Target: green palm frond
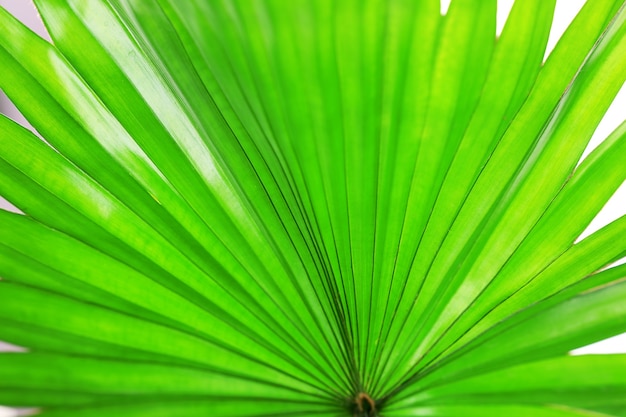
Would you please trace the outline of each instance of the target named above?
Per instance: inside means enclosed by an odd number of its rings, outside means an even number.
[[[624,0],[588,0],[544,63],[556,0],[516,0],[501,35],[496,37],[496,0],[453,0],[447,13],[441,16],[439,0],[34,0],[53,41],[48,44],[0,8],[0,85],[44,140],[0,115],[0,193],[25,214],[0,212],[0,340],[26,348],[26,353],[0,353],[0,405],[34,408],[42,416],[194,417],[337,416],[543,417],[626,416],[626,355],[569,356],[569,351],[626,331],[626,266],[613,264],[626,255],[626,216],[578,241],[582,233],[626,178],[626,123],[579,163],[591,137],[626,78],[626,8]]]

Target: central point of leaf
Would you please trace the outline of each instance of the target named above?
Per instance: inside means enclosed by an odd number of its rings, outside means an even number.
[[[367,394],[362,392],[356,395],[354,400],[353,415],[356,417],[373,417],[377,416],[376,402]]]

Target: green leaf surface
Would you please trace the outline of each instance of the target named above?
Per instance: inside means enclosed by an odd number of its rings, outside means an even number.
[[[448,347],[451,341],[456,340],[469,332],[479,319],[482,325],[496,324],[495,318],[503,315],[493,315],[487,319],[486,315],[501,307],[502,302],[512,303],[515,298],[519,299],[523,293],[538,282],[546,271],[560,264],[568,257],[567,250],[573,249],[572,244],[617,189],[626,179],[626,167],[620,166],[620,169],[609,168],[618,165],[626,150],[626,124],[623,124],[577,168],[528,235],[489,284],[446,334],[438,344],[444,348]],[[604,259],[605,264],[597,264],[589,273],[604,266],[622,253],[622,245],[619,241],[595,260],[600,262]],[[555,224],[561,223],[565,217],[568,226],[555,230]],[[577,262],[582,263],[586,258],[582,256],[582,251],[577,251]],[[433,358],[442,351],[435,348],[428,354]],[[528,305],[538,299],[525,298],[522,305]],[[566,285],[567,280],[560,280],[561,288]],[[547,295],[544,288],[542,295]]]
[[[447,405],[445,406],[420,407],[399,411],[395,411],[387,413],[390,417],[436,416],[441,417],[496,417],[500,416],[523,417],[529,416],[546,417],[609,417],[609,415],[592,411],[558,406],[546,406],[542,407],[518,405],[512,405],[494,406],[488,405],[484,406],[468,405]]]
[[[318,390],[285,374],[283,370],[271,368],[249,358],[245,359],[233,351],[184,332],[146,321],[124,314],[39,290],[14,284],[0,283],[0,318],[13,320],[25,325],[30,324],[48,329],[115,345],[148,353],[148,358],[155,355],[163,359],[190,365],[207,367],[212,370],[225,370],[237,374],[235,367],[239,368],[240,377],[255,375],[265,382],[293,388],[298,386],[306,392],[314,393]]]
[[[204,416],[216,413],[221,416],[228,417],[249,417],[294,416],[303,416],[308,415],[324,417],[336,417],[344,414],[338,414],[337,409],[332,407],[309,404],[270,401],[264,400],[245,400],[233,401],[223,400],[219,402],[203,400],[190,401],[180,400],[166,402],[162,400],[146,399],[132,404],[124,405],[99,405],[91,407],[67,408],[43,412],[39,415],[48,417],[61,416],[84,417],[93,417],[114,415],[128,417],[154,416],[159,417],[181,417]]]
[[[412,359],[407,363],[406,372],[420,362],[433,345],[493,279],[546,209],[567,178],[604,113],[626,78],[624,73],[608,69],[623,66],[626,47],[624,17],[623,13],[614,23],[585,64],[559,105],[546,128],[525,157],[517,172],[503,190],[498,203],[493,207],[489,217],[484,219],[469,243],[463,244],[457,241],[453,251],[465,245],[463,257],[451,256],[444,251],[438,255],[449,264],[442,270],[444,264],[435,262],[429,274],[446,277],[445,284],[423,288],[424,294],[437,300],[436,306],[429,309],[425,318],[418,314],[413,316],[417,321],[409,321],[406,326],[413,327],[419,323],[419,332],[411,339],[412,345],[400,349],[412,352]],[[504,172],[511,169],[512,162],[507,154],[506,164],[498,163],[498,157],[494,153],[489,164],[481,174],[483,181],[479,178],[471,196],[493,195],[495,185],[507,176]],[[462,211],[457,219],[457,226],[463,226],[463,235],[477,226],[476,221],[480,218],[472,207],[472,200],[468,199],[464,207],[473,214],[469,224],[463,220]],[[483,207],[487,206],[486,198],[475,202]],[[481,191],[476,189],[481,183],[485,188]],[[586,118],[580,117],[583,107]],[[582,130],[581,126],[588,126],[588,130]],[[455,236],[452,230],[449,239]],[[435,292],[428,292],[431,287]]]
[[[31,389],[38,390],[45,389],[58,392],[60,396],[64,392],[114,396],[145,395],[202,397],[268,398],[278,400],[286,400],[299,398],[295,393],[251,379],[246,380],[232,375],[212,373],[205,371],[145,363],[74,357],[38,353],[24,354],[0,354],[0,370],[1,380],[0,387],[17,388],[25,392]]]
[[[501,35],[496,36],[497,0],[453,0],[444,15],[439,1],[385,0],[34,0],[53,42],[46,42],[0,8],[0,86],[37,131],[33,133],[0,115],[0,193],[25,214],[0,212],[0,340],[24,347],[22,353],[0,354],[0,404],[28,407],[47,416],[326,416],[330,417],[471,416],[623,416],[626,381],[624,355],[569,357],[573,349],[626,331],[626,266],[613,263],[626,256],[626,215],[584,238],[579,237],[626,179],[626,123],[620,126],[583,161],[579,159],[626,77],[626,1],[587,0],[544,63],[556,1],[515,0]]]
[[[397,404],[398,408],[409,405],[446,403],[452,401],[465,404],[493,404],[500,403],[531,404],[556,404],[580,408],[591,408],[610,404],[619,405],[626,402],[626,385],[622,377],[626,363],[626,357],[622,355],[589,355],[587,356],[568,356],[516,366],[478,376],[460,380],[428,389],[413,397]],[[541,379],[535,377],[539,374],[543,375]]]
[[[6,121],[2,124],[14,131],[14,141],[2,143],[13,147],[11,152],[6,152],[4,158],[9,158],[12,166],[19,168],[26,164],[31,165],[30,175],[35,177],[38,182],[34,181],[33,188],[43,185],[44,191],[48,186],[67,198],[77,206],[83,206],[83,212],[99,219],[99,224],[119,235],[136,240],[127,243],[148,255],[152,254],[151,258],[161,259],[171,266],[177,265],[186,266],[179,270],[169,270],[171,274],[164,283],[170,290],[175,291],[180,284],[187,288],[192,287],[206,299],[207,297],[216,304],[211,311],[221,321],[202,319],[191,319],[210,326],[204,331],[212,334],[216,339],[225,341],[229,336],[233,338],[230,346],[242,345],[241,328],[235,329],[231,326],[238,321],[237,317],[234,322],[230,318],[236,309],[242,312],[246,311],[246,306],[231,296],[217,283],[212,284],[203,273],[193,264],[176,252],[173,246],[152,231],[121,204],[62,159],[51,149],[33,137],[29,136],[15,125]],[[251,343],[243,350],[251,353],[259,351],[256,330],[247,334]],[[78,184],[83,194],[70,192],[71,188],[63,185],[69,177]],[[247,312],[249,323],[255,323],[251,328],[259,328],[260,320]],[[146,288],[140,284],[136,288],[136,296]],[[161,302],[168,303],[167,296],[157,295]],[[274,354],[283,354],[286,346],[281,346],[281,352],[276,350]],[[58,177],[49,175],[50,171],[59,173]],[[142,232],[134,228],[143,226]],[[15,141],[17,135],[24,139]],[[154,240],[144,240],[151,236]],[[189,281],[195,279],[195,285]],[[59,174],[66,172],[66,177]],[[121,275],[118,270],[114,275]],[[161,291],[162,295],[169,291]],[[182,309],[178,313],[185,314]],[[169,280],[175,281],[168,285]],[[207,305],[206,300],[202,305]]]
[[[451,356],[449,360],[433,367],[420,377],[409,391],[416,391],[437,381],[441,383],[473,374],[478,374],[531,361],[563,355],[572,350],[621,333],[625,330],[623,294],[625,290],[626,265],[621,265],[596,274],[520,312],[495,326]],[[575,321],[570,317],[578,317]]]

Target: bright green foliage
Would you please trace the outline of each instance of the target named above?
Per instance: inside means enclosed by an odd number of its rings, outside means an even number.
[[[0,212],[0,339],[27,348],[29,352],[0,354],[0,404],[37,408],[45,416],[189,417],[318,416],[564,417],[626,416],[626,356],[620,355],[570,357],[568,351],[626,331],[626,266],[606,267],[626,255],[626,216],[577,243],[577,239],[626,177],[626,123],[578,165],[594,130],[626,78],[626,9],[623,0],[588,0],[546,61],[542,63],[556,0],[516,0],[501,36],[495,38],[496,0],[453,0],[445,17],[437,0],[34,0],[54,42],[46,43],[0,8],[0,85],[48,144],[6,118],[0,117],[0,192],[27,215]]]

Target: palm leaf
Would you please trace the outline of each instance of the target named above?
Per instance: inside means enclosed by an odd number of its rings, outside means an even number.
[[[0,8],[0,86],[28,119],[40,137],[0,116],[0,193],[24,213],[0,213],[0,340],[24,347],[26,352],[0,354],[0,403],[51,416],[378,416],[623,416],[626,408],[626,362],[623,355],[571,357],[569,351],[626,331],[626,267],[612,265],[626,255],[626,216],[578,241],[582,233],[626,178],[626,123],[579,163],[591,137],[626,78],[626,5],[618,0],[589,0],[543,63],[556,1],[516,0],[501,35],[496,37],[496,0],[454,0],[444,16],[437,0],[294,0],[189,0],[35,0],[53,43],[44,41]]]

